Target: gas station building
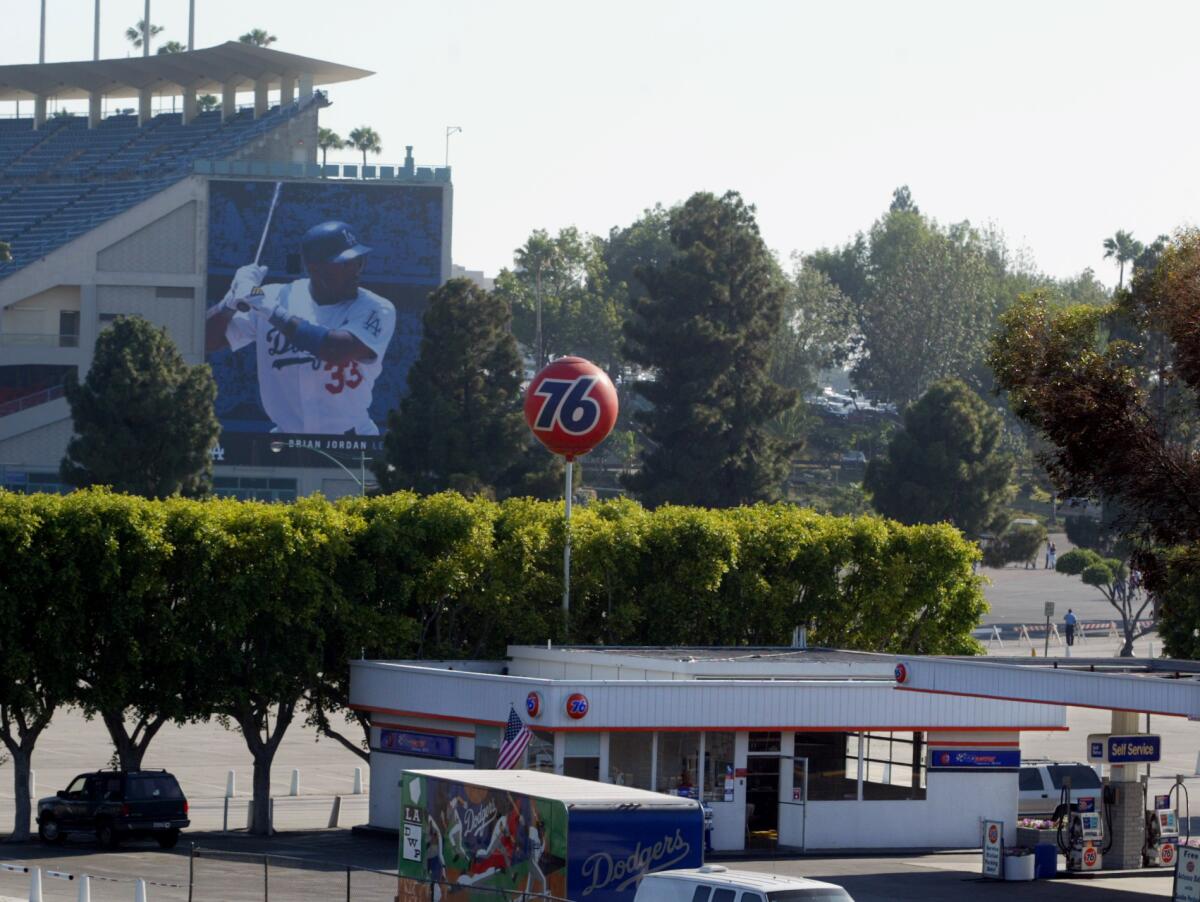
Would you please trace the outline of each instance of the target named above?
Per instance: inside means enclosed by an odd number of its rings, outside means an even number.
[[[798,849],[979,847],[982,819],[1016,823],[1021,732],[1068,729],[1062,704],[935,692],[897,692],[915,685],[917,662],[900,667],[895,656],[822,649],[781,648],[511,647],[506,661],[356,661],[352,663],[351,703],[372,717],[370,826],[395,830],[400,824],[399,779],[405,768],[495,768],[506,721],[514,708],[532,732],[524,767],[700,799],[712,810],[712,848],[731,851],[774,846]]]

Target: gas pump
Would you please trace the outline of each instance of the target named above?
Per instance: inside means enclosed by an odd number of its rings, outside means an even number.
[[[1071,802],[1070,781],[1067,777],[1063,782],[1061,800],[1054,817],[1058,823],[1057,841],[1059,849],[1066,859],[1067,872],[1084,872],[1100,870],[1102,856],[1111,846],[1111,823],[1105,824],[1103,818],[1112,816],[1101,797],[1081,797],[1075,802]]]
[[[1147,867],[1174,867],[1180,838],[1179,821],[1180,802],[1185,808],[1185,823],[1190,823],[1190,805],[1182,775],[1178,775],[1175,783],[1167,794],[1154,795],[1154,807],[1146,812],[1146,842],[1143,852],[1143,865]]]

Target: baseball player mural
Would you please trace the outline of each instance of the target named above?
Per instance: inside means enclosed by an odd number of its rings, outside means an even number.
[[[309,228],[301,242],[301,257],[309,278],[263,286],[269,268],[251,263],[239,268],[223,301],[208,312],[205,341],[210,352],[226,346],[235,351],[254,343],[261,402],[277,433],[377,436],[380,430],[369,414],[373,390],[396,325],[395,307],[386,299],[361,287],[359,282],[370,247],[360,243],[350,225],[339,221],[327,221]]]
[[[407,391],[407,372],[419,354],[422,318],[431,292],[449,276],[448,187],[414,183],[313,180],[282,181],[214,179],[209,182],[206,355],[218,387],[216,410],[223,431],[214,457],[217,463],[309,467],[319,462],[305,447],[355,457],[379,452],[389,416]]]

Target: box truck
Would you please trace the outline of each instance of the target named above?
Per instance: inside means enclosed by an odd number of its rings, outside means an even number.
[[[642,876],[665,869],[699,867],[703,862],[703,810],[696,800],[627,787],[525,770],[415,770],[403,772],[401,780],[400,902],[504,901],[508,896],[545,897],[583,902],[632,902]]]

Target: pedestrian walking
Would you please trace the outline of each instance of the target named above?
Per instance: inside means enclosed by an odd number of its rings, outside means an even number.
[[[1044,569],[1050,569],[1051,565],[1052,544],[1048,539],[1047,541],[1045,555]]]
[[[1069,609],[1064,618],[1066,640],[1067,646],[1073,646],[1077,619],[1072,609]]]
[[[1057,551],[1055,543],[1051,542],[1049,546],[1048,563],[1048,568],[1052,570],[1056,570],[1056,555]]]

